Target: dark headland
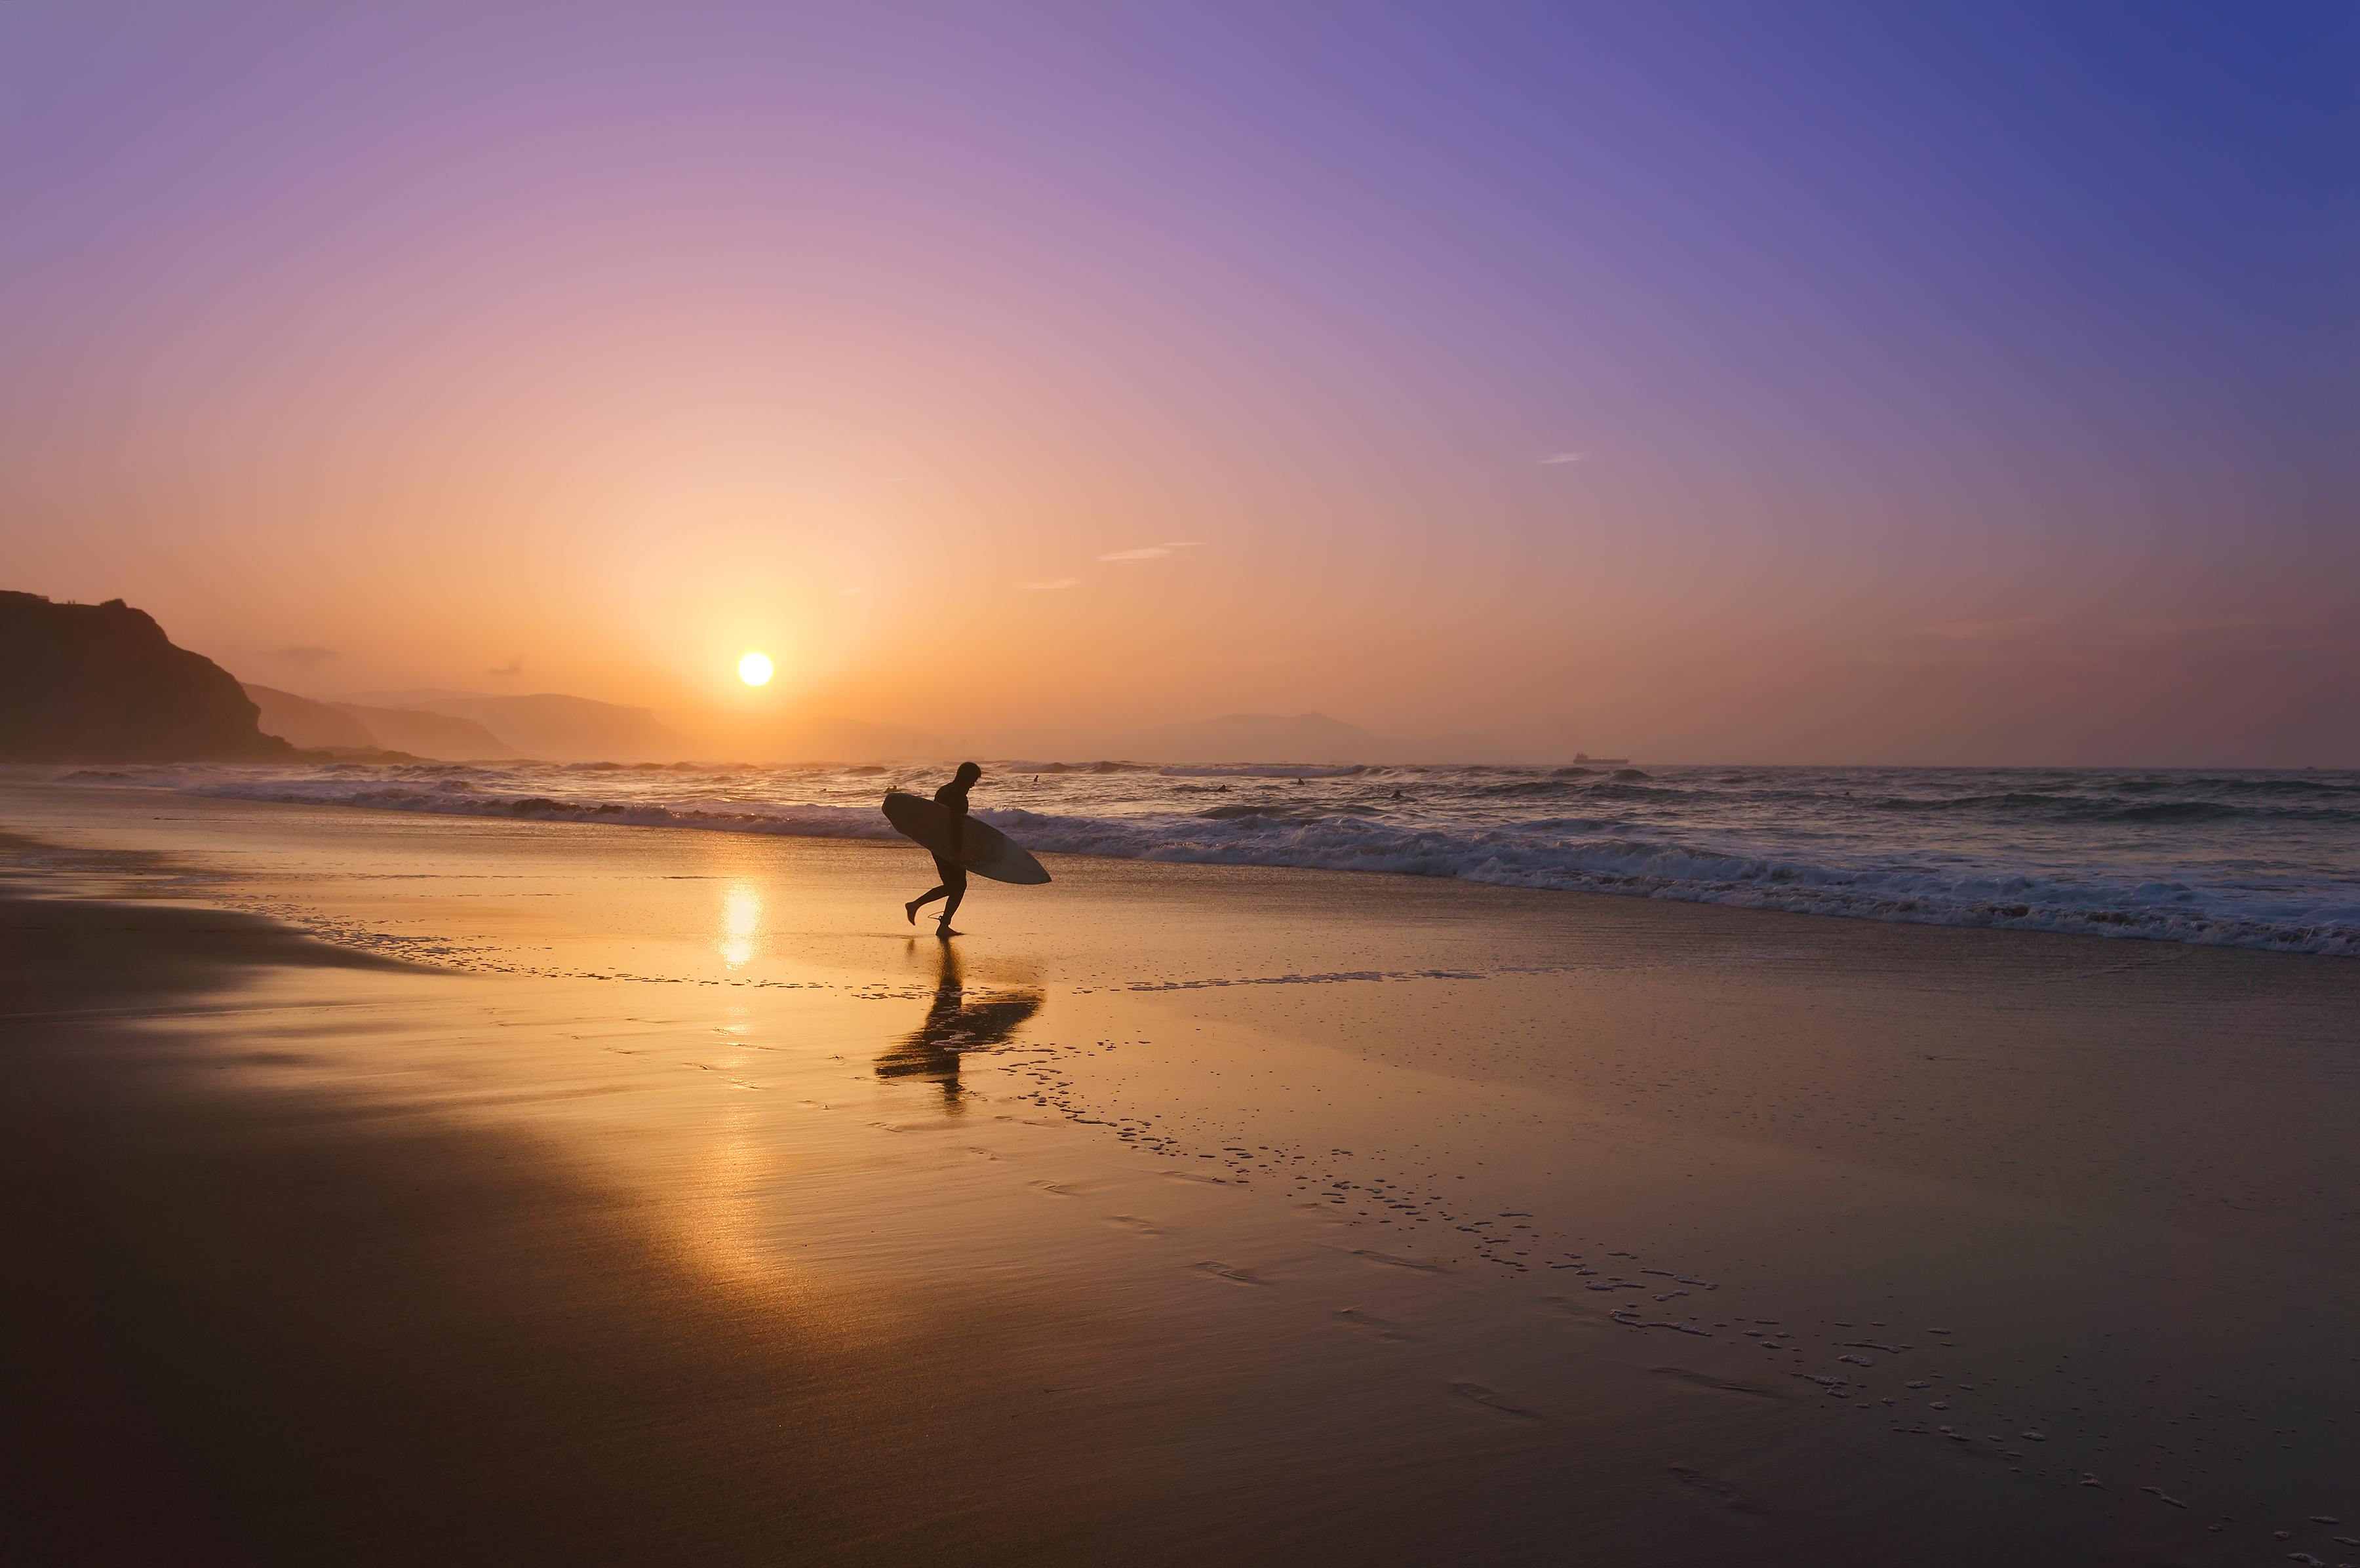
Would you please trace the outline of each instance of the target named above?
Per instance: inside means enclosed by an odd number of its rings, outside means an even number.
[[[198,653],[174,646],[153,617],[116,598],[96,605],[58,602],[29,593],[0,590],[0,761],[58,763],[73,762],[270,761],[300,758],[290,743],[258,729],[258,710],[231,674]]]

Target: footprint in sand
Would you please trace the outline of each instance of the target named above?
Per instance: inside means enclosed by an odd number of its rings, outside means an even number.
[[[1085,1189],[1073,1184],[1043,1181],[1036,1181],[1028,1184],[1044,1192],[1058,1195],[1082,1195]]]
[[[1381,1340],[1391,1343],[1400,1343],[1411,1337],[1388,1321],[1356,1309],[1345,1309],[1338,1312],[1337,1318],[1340,1323],[1365,1331]]]
[[[1774,1388],[1696,1371],[1677,1367],[1664,1366],[1647,1368],[1655,1376],[1707,1390],[1769,1399],[1783,1399],[1786,1396]]]
[[[1182,1171],[1167,1171],[1160,1174],[1174,1179],[1205,1184],[1229,1184],[1222,1179]]]
[[[997,1160],[1000,1158],[989,1149],[975,1146],[962,1146],[962,1151],[990,1160]]]
[[[1468,1381],[1457,1381],[1449,1385],[1452,1390],[1467,1399],[1498,1412],[1516,1419],[1535,1421],[1544,1419],[1537,1411],[1517,1405],[1506,1397],[1481,1385]]]
[[[1716,1497],[1726,1507],[1745,1511],[1756,1511],[1754,1506],[1746,1501],[1733,1484],[1690,1467],[1680,1465],[1669,1465],[1666,1471],[1681,1486]]]
[[[1440,1261],[1405,1258],[1366,1249],[1357,1249],[1353,1256],[1379,1264],[1426,1272],[1447,1272],[1447,1266]]]
[[[1207,1260],[1194,1266],[1199,1270],[1242,1285],[1262,1286],[1268,1283],[1246,1269],[1218,1261]]]
[[[1543,1297],[1540,1304],[1546,1312],[1590,1326],[1603,1325],[1612,1322],[1603,1307],[1581,1303],[1562,1296]]]
[[[1159,1236],[1164,1234],[1161,1228],[1146,1218],[1125,1214],[1108,1216],[1109,1222],[1124,1225],[1141,1236]]]

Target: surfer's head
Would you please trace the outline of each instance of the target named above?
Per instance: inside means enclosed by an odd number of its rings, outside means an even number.
[[[962,763],[956,770],[956,782],[971,784],[979,779],[982,771],[978,765],[970,761]]]

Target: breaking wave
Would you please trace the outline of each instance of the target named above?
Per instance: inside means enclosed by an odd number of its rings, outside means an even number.
[[[2085,770],[1669,768],[1577,775],[1510,768],[1080,767],[1000,766],[976,812],[1034,851],[1175,862],[1317,868],[1670,899],[1911,923],[2068,932],[2360,957],[2360,774],[2167,775]],[[312,768],[187,765],[82,769],[67,782],[170,789],[198,795],[467,816],[872,840],[896,837],[875,804],[886,788],[933,788],[941,768],[780,768],[588,765],[338,765]],[[980,805],[991,792],[1022,803]]]

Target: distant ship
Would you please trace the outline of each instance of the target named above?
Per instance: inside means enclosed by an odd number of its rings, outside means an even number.
[[[1575,764],[1607,765],[1629,765],[1630,759],[1626,757],[1593,757],[1578,751],[1573,760]]]

